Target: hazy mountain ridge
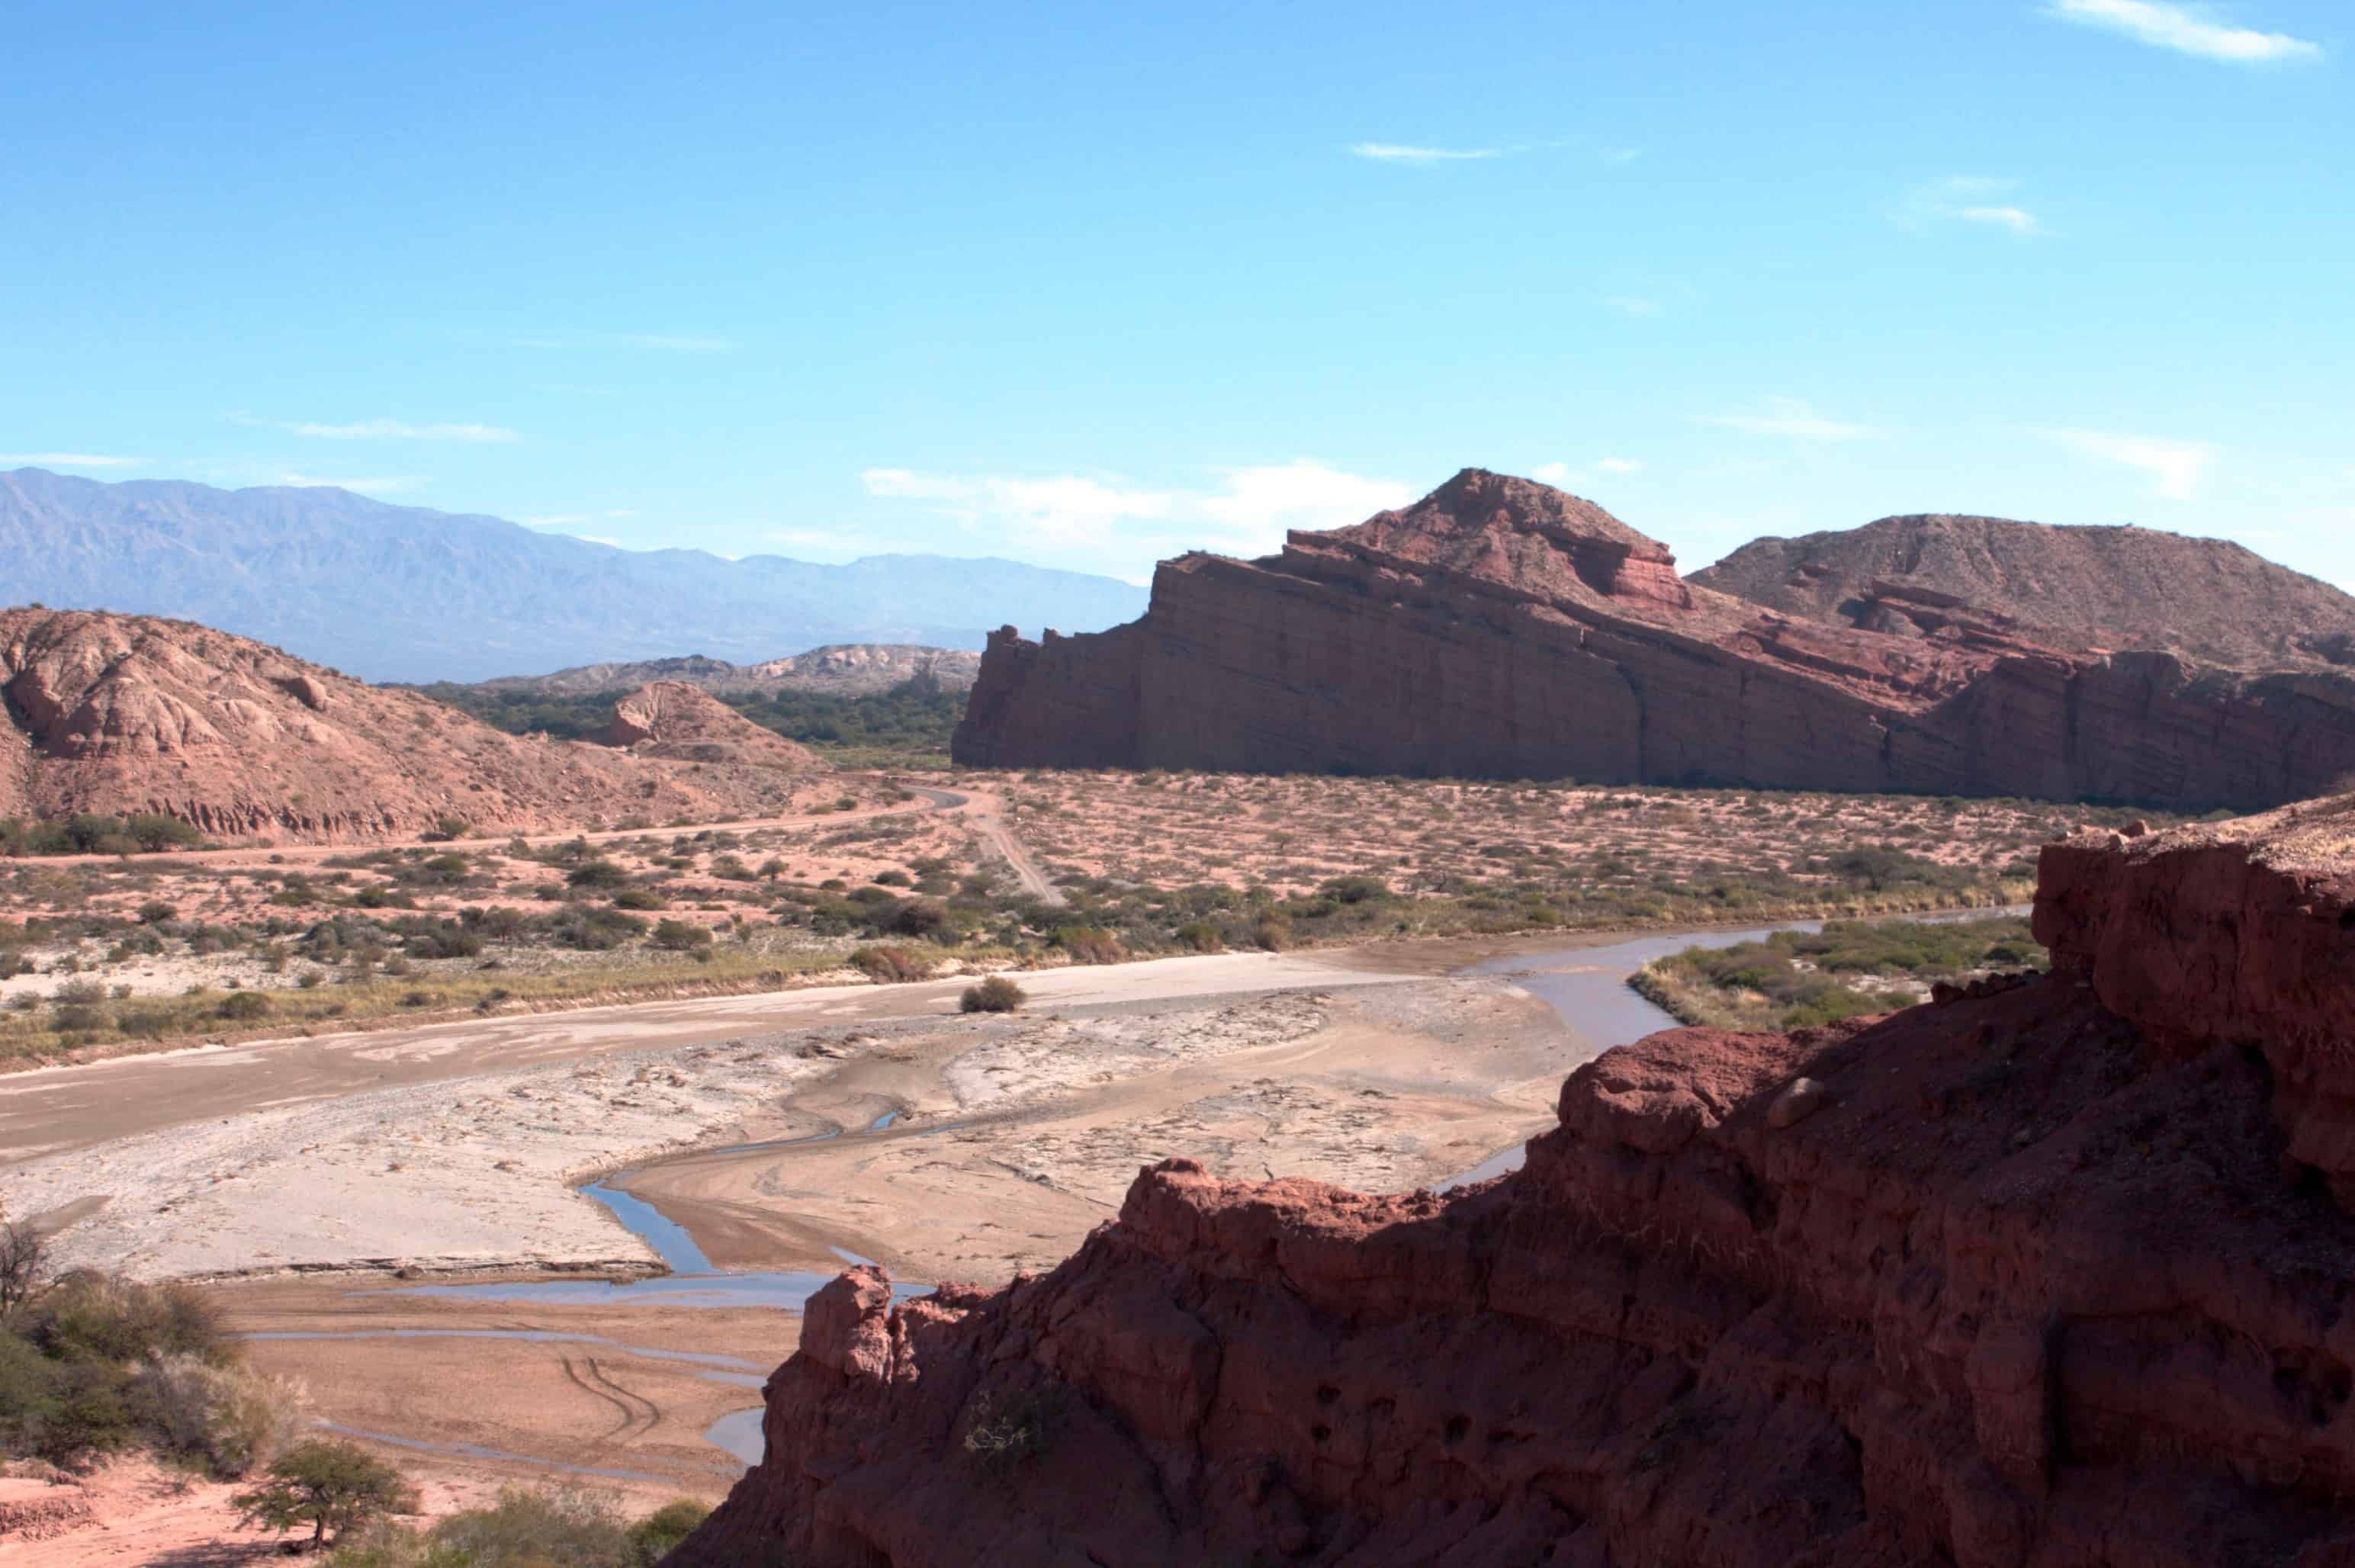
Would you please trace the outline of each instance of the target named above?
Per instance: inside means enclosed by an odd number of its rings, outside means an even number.
[[[536,676],[506,676],[475,683],[487,690],[525,692],[550,696],[591,695],[659,682],[677,682],[718,694],[747,693],[782,688],[850,696],[885,690],[922,673],[929,673],[946,689],[964,689],[974,684],[981,656],[978,651],[886,644],[849,644],[821,646],[800,654],[746,665],[698,655],[640,661],[597,663]]]
[[[184,618],[262,640],[373,680],[479,680],[525,670],[673,656],[683,645],[725,659],[764,660],[783,648],[869,642],[978,648],[988,626],[1007,619],[1074,631],[1110,625],[1143,611],[1146,591],[1114,580],[996,560],[885,554],[834,566],[762,555],[733,561],[696,549],[623,550],[491,517],[393,506],[333,488],[264,487],[230,491],[179,480],[101,483],[27,467],[0,475],[0,601]]]

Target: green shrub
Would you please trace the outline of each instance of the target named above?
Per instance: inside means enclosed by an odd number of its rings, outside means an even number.
[[[615,909],[639,911],[657,911],[668,907],[668,900],[657,891],[648,888],[625,888],[616,891],[610,901]]]
[[[224,998],[217,1009],[218,1018],[231,1021],[253,1021],[267,1016],[272,1010],[272,1005],[269,997],[258,991],[240,990]]]
[[[1116,933],[1103,928],[1092,926],[1074,926],[1059,929],[1054,934],[1053,944],[1066,951],[1076,964],[1103,965],[1120,962],[1125,955],[1125,950]]]
[[[1175,934],[1180,944],[1192,952],[1199,954],[1215,954],[1224,950],[1223,933],[1218,926],[1209,923],[1197,921],[1179,926]]]
[[[1015,982],[1003,976],[992,976],[964,989],[960,997],[960,1010],[965,1013],[1009,1013],[1018,1010],[1028,999],[1027,992]]]
[[[591,860],[576,868],[568,874],[566,879],[568,885],[576,889],[593,890],[617,889],[627,884],[628,875],[619,864],[600,859]]]
[[[51,1360],[125,1365],[152,1356],[191,1355],[219,1365],[230,1359],[231,1342],[219,1327],[217,1313],[205,1297],[191,1286],[176,1284],[151,1285],[90,1270],[79,1270],[66,1275],[18,1312],[10,1326]]]
[[[694,1499],[681,1499],[666,1504],[629,1528],[628,1537],[637,1563],[651,1568],[680,1543],[711,1514],[709,1507]]]
[[[669,951],[687,951],[709,947],[715,939],[711,929],[694,922],[666,918],[655,925],[651,940],[656,947]]]

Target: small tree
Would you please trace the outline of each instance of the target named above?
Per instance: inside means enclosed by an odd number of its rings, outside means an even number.
[[[0,1317],[8,1317],[32,1298],[45,1282],[47,1272],[47,1239],[27,1221],[10,1221],[0,1210]]]
[[[297,1445],[272,1463],[263,1484],[231,1499],[241,1511],[241,1523],[284,1532],[306,1524],[312,1526],[311,1548],[323,1549],[333,1536],[340,1536],[387,1514],[414,1510],[414,1497],[401,1473],[351,1443],[314,1438]]]

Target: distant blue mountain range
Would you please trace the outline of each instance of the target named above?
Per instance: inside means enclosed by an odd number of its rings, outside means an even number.
[[[699,653],[737,661],[773,658],[823,644],[892,643],[978,649],[988,629],[1003,624],[1073,632],[1103,629],[1143,613],[1146,590],[1116,580],[997,560],[886,554],[833,566],[759,555],[734,561],[697,549],[633,551],[534,530],[503,519],[391,506],[332,487],[263,487],[229,491],[177,480],[101,483],[27,467],[0,474],[0,601],[182,617],[255,638],[372,681],[476,680],[588,664]]]

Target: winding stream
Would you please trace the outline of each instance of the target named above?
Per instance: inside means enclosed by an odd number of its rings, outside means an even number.
[[[811,1271],[731,1272],[716,1269],[688,1230],[622,1186],[635,1171],[624,1171],[580,1189],[655,1251],[671,1273],[634,1281],[574,1280],[411,1286],[410,1294],[484,1300],[698,1308],[765,1307],[797,1311],[836,1275]],[[1735,930],[1718,928],[1657,933],[1611,944],[1506,956],[1479,963],[1460,973],[1507,977],[1550,1007],[1596,1053],[1678,1025],[1678,1019],[1630,988],[1626,981],[1642,965],[1691,947],[1723,948],[1787,931],[1819,932],[1825,923],[1810,920]],[[705,1431],[705,1439],[749,1466],[759,1463],[764,1448],[762,1406],[730,1413]],[[865,1127],[693,1151],[698,1155],[741,1153],[886,1132],[900,1118],[897,1110],[884,1113]],[[1433,1188],[1442,1191],[1509,1172],[1523,1164],[1526,1144],[1515,1144]],[[643,1350],[636,1353],[709,1362],[717,1369],[705,1376],[757,1388],[759,1369],[736,1358]],[[531,1330],[400,1330],[396,1332],[574,1339],[599,1338]],[[1890,918],[1975,919],[2018,912],[1988,909],[1945,916]],[[893,1291],[901,1299],[923,1295],[930,1285],[900,1283]],[[837,1248],[847,1264],[870,1262]],[[332,1339],[345,1336],[323,1333],[283,1337]],[[945,1124],[924,1132],[946,1132],[962,1124]]]

